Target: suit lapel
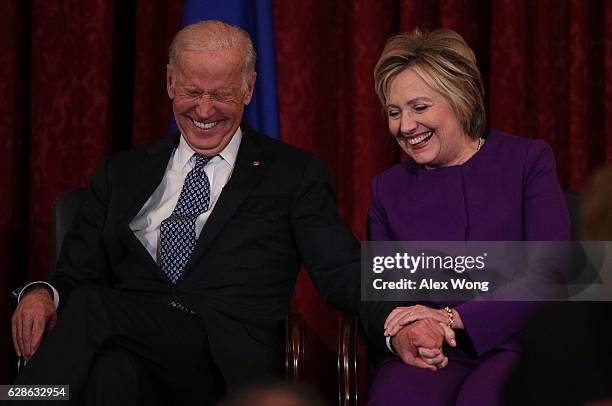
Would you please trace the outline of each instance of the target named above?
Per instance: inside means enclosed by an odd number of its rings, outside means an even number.
[[[178,142],[178,135],[162,142],[151,145],[145,150],[146,158],[138,169],[140,175],[132,186],[134,189],[133,198],[127,202],[125,215],[122,221],[120,236],[124,243],[135,253],[142,258],[157,271],[159,271],[156,261],[151,256],[138,239],[130,228],[129,224],[156,189],[160,183],[164,175],[169,159],[174,147]]]
[[[246,126],[243,126],[243,136],[233,172],[230,179],[224,188],[210,216],[202,230],[193,253],[185,268],[187,273],[209,247],[231,217],[253,189],[259,182],[263,174],[266,163],[263,157],[262,149],[257,143],[256,137],[261,136],[256,134]]]

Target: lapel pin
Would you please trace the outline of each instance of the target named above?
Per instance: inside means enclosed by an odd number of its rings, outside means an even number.
[[[260,165],[260,161],[256,160],[257,161],[253,161],[252,164],[255,168],[256,167]]]

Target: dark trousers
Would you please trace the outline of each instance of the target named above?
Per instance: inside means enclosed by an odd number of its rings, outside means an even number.
[[[55,384],[70,385],[70,404],[77,405],[202,405],[211,404],[220,392],[220,380],[211,359],[205,329],[198,317],[177,309],[105,287],[95,286],[81,286],[73,292],[55,327],[43,341],[42,345],[16,379],[15,384]],[[33,405],[41,405],[41,401],[34,401]],[[20,401],[17,405],[24,405],[28,402]]]

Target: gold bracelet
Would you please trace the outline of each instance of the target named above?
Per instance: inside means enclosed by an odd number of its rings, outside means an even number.
[[[451,308],[448,306],[447,306],[443,309],[446,311],[448,318],[448,325],[452,330],[455,320],[454,315]]]

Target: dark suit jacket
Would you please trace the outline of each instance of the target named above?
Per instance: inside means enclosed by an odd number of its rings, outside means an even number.
[[[142,146],[105,158],[94,173],[87,196],[73,227],[67,234],[56,269],[47,280],[59,290],[61,304],[66,302],[72,289],[84,283],[106,284],[124,292],[146,296],[155,301],[167,303],[174,298],[195,311],[205,323],[213,359],[228,382],[240,381],[278,368],[282,350],[278,326],[290,309],[290,299],[302,261],[320,293],[329,304],[348,312],[355,312],[359,301],[359,245],[343,223],[337,211],[334,188],[324,164],[312,154],[268,138],[243,125],[243,137],[233,173],[200,235],[196,247],[181,279],[173,286],[130,229],[128,225],[161,181],[173,149],[178,143],[178,136]]]

